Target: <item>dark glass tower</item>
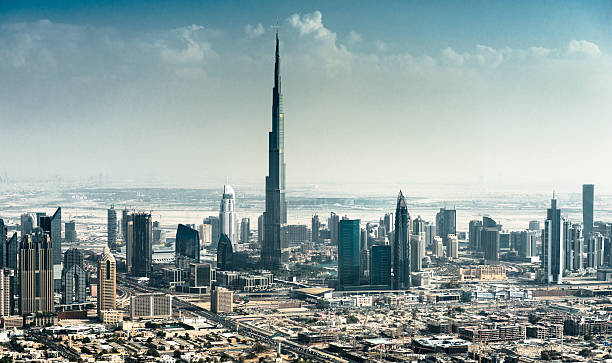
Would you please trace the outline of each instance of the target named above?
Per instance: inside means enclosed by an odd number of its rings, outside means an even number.
[[[117,231],[117,215],[116,211],[112,205],[107,211],[107,245],[111,251],[116,251]]]
[[[397,290],[402,289],[410,288],[410,247],[411,223],[410,216],[407,209],[407,201],[400,190],[398,197],[395,216],[395,222],[393,248],[393,289]]]
[[[269,173],[266,179],[266,206],[264,214],[264,240],[262,245],[261,260],[264,267],[270,269],[277,269],[281,267],[282,238],[281,227],[286,224],[287,212],[285,197],[285,173],[284,150],[284,115],[282,107],[282,101],[280,67],[279,42],[277,33],[276,38],[276,46],[274,80],[272,114],[272,130],[269,134]]]
[[[354,220],[344,219],[339,222],[338,235],[338,284],[339,290],[344,290],[348,287],[358,286],[360,282],[360,220]]]
[[[370,284],[373,285],[385,286],[386,290],[391,288],[391,245],[375,245],[371,247],[370,278]]]
[[[496,221],[491,218],[484,216],[481,228],[481,234],[480,239],[484,252],[485,259],[489,261],[499,261],[500,239],[500,229]]]
[[[583,221],[584,229],[583,227],[584,236],[588,238],[588,236],[592,233],[594,220],[594,184],[583,184],[582,198],[583,206]]]
[[[68,249],[64,254],[64,264],[62,272],[62,304],[82,303],[87,300],[86,290],[87,273],[83,267],[83,253],[77,248]]]
[[[564,255],[563,247],[562,243],[563,239],[563,231],[561,217],[561,210],[557,208],[557,201],[553,196],[551,203],[551,207],[547,211],[547,218],[545,222],[545,227],[542,234],[542,266],[544,270],[545,278],[545,282],[561,284],[562,283]]]
[[[231,270],[233,267],[233,249],[232,244],[230,240],[227,235],[221,234],[217,247],[217,270]]]
[[[151,214],[145,213],[137,213],[132,215],[133,225],[132,249],[131,259],[132,257],[131,271],[133,276],[142,277],[149,277],[152,271],[152,225]]]
[[[198,231],[183,224],[179,224],[177,229],[175,245],[175,254],[178,259],[180,255],[181,256],[186,257],[195,262],[200,262],[200,242],[199,235]]]

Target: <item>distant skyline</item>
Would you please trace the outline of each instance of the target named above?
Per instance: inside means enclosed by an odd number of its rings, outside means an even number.
[[[234,2],[114,2],[109,5],[90,1],[53,3],[24,1],[0,3],[0,123],[1,145],[0,176],[15,180],[64,177],[75,180],[102,174],[109,180],[153,181],[181,186],[222,185],[227,176],[232,184],[256,183],[264,190],[272,100],[274,31],[279,29],[282,52],[287,188],[290,194],[293,185],[446,184],[523,185],[532,184],[579,191],[583,183],[594,183],[601,193],[609,192],[612,182],[612,169],[603,166],[612,152],[610,120],[612,113],[612,3],[608,1],[515,2],[471,1],[458,3],[403,1],[377,2]]]

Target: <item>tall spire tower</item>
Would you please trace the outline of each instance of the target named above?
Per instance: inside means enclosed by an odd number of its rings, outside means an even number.
[[[287,222],[287,211],[285,197],[285,173],[284,150],[284,116],[282,105],[279,46],[278,31],[276,37],[276,46],[272,114],[272,130],[269,134],[269,173],[266,179],[266,206],[264,214],[264,239],[262,244],[261,259],[263,267],[274,270],[281,267],[282,237],[281,229]]]

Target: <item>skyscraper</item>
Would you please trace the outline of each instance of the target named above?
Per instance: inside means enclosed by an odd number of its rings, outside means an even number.
[[[240,231],[241,237],[241,242],[243,243],[247,243],[249,242],[250,230],[250,219],[248,218],[242,218],[241,223]]]
[[[128,244],[131,240],[131,275],[139,277],[149,277],[152,271],[152,225],[151,214],[147,213],[136,213],[132,215],[133,229],[131,232],[132,236],[128,236]],[[130,229],[128,225],[128,232]]]
[[[572,271],[581,271],[584,267],[584,238],[582,226],[579,224],[573,224],[569,230],[569,234],[567,239],[571,248],[573,261],[572,262]]]
[[[424,257],[424,247],[423,249],[424,241],[424,237],[425,233],[423,232],[417,234],[412,234],[410,237],[410,245],[411,253],[410,251],[411,261],[410,265],[411,269],[411,272],[418,272],[422,270],[422,260]]]
[[[237,228],[236,224],[235,201],[235,193],[233,188],[229,185],[224,185],[224,188],[222,198],[220,205],[219,222],[220,233],[226,235],[232,243],[235,251],[238,243],[238,238],[236,230]]]
[[[394,221],[393,217],[393,213],[386,213],[383,220],[384,225],[386,233],[389,234],[392,232],[393,232],[394,224],[393,226]]]
[[[261,260],[264,267],[271,269],[277,269],[281,266],[282,238],[281,228],[287,222],[287,207],[285,199],[285,173],[284,150],[284,117],[282,101],[279,46],[278,32],[276,38],[276,47],[274,81],[272,113],[272,130],[269,134],[269,174],[266,178],[266,205],[264,215],[264,240],[262,245]]]
[[[451,209],[441,208],[439,212],[436,215],[436,229],[437,235],[442,237],[446,244],[446,239],[449,234],[456,235],[456,209]]]
[[[360,283],[360,220],[354,220],[344,219],[339,222],[338,245],[338,284],[339,290],[345,290],[347,287],[358,286]]]
[[[410,276],[411,270],[410,265],[411,261],[410,256],[410,246],[411,224],[410,216],[408,212],[406,200],[401,191],[398,196],[395,214],[394,240],[393,243],[393,289],[397,290],[410,288]]]
[[[469,233],[468,231],[469,246],[470,250],[474,251],[478,251],[482,250],[481,245],[481,239],[480,241],[482,226],[482,221],[477,220],[473,220],[469,222]]]
[[[374,245],[371,248],[370,258],[371,256],[370,267],[370,285],[383,285],[387,290],[391,288],[391,245]]]
[[[206,218],[205,218],[202,224],[206,224],[210,225],[211,231],[211,243],[209,247],[209,250],[216,250],[218,242],[219,242],[220,234],[220,228],[219,218],[216,216],[210,216]]]
[[[64,265],[62,271],[62,303],[65,304],[82,303],[86,301],[86,289],[87,273],[84,269],[83,264],[83,253],[76,248],[71,248],[64,253]]]
[[[484,250],[485,259],[489,261],[499,261],[500,239],[500,226],[491,218],[485,216],[482,221],[481,234],[480,240],[482,247],[483,252]]]
[[[51,225],[50,238],[51,236],[51,243],[53,247],[53,265],[54,287],[55,292],[61,290],[62,251],[61,247],[62,245],[61,228],[62,224],[61,219],[61,207],[58,207],[54,214],[50,219]]]
[[[330,217],[328,221],[328,225],[330,233],[330,238],[331,242],[333,245],[337,245],[338,241],[338,226],[340,218],[339,217],[336,213],[332,212],[331,211],[330,216]]]
[[[233,267],[233,245],[229,239],[225,234],[221,234],[217,248],[217,270],[231,270]]]
[[[115,208],[114,210],[114,205],[110,205],[112,206],[107,210],[107,245],[111,251],[116,251],[117,231],[117,216]]]
[[[193,262],[200,262],[200,240],[198,231],[188,226],[179,223],[177,230],[175,242],[175,256],[177,260],[181,258],[187,258]]]
[[[564,255],[562,242],[563,240],[563,230],[561,222],[561,210],[557,208],[557,201],[554,196],[551,202],[551,207],[547,211],[547,216],[542,233],[542,266],[544,274],[544,281],[548,283],[555,283],[562,284]]]
[[[20,218],[20,235],[22,239],[24,236],[33,232],[34,224],[33,217],[29,214],[22,214]]]
[[[116,262],[114,257],[111,253],[109,248],[105,246],[103,253],[99,259],[97,272],[98,276],[97,299],[97,306],[98,316],[102,319],[102,311],[114,310],[116,306]]]
[[[4,223],[3,219],[0,218],[0,268],[2,268],[6,267],[7,255],[7,250],[6,252],[7,244],[7,228]]]
[[[77,240],[77,235],[75,221],[73,220],[65,223],[65,236],[64,240],[67,242],[76,242]]]
[[[1,268],[0,271],[0,316],[8,316],[12,314],[12,310],[13,288],[12,280],[14,279],[14,271],[10,269]]]
[[[312,242],[317,243],[319,243],[319,238],[320,222],[319,218],[317,214],[314,214],[312,218],[311,223]]]
[[[594,216],[594,184],[583,184],[582,189],[582,195],[583,217],[584,235],[587,239],[593,230]]]
[[[52,241],[50,235],[45,232],[25,235],[22,239],[19,250],[20,278],[20,311],[22,315],[42,313],[54,313],[54,279],[53,250]]]
[[[128,239],[128,224],[131,218],[131,216],[128,209],[123,209],[122,212],[121,229],[122,237],[124,245],[125,246],[127,247]]]

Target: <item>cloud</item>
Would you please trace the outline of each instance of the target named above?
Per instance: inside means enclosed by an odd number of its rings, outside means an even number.
[[[255,26],[248,24],[245,26],[244,30],[248,38],[255,38],[260,36],[264,34],[265,32],[264,28],[261,23],[260,23]]]
[[[301,16],[297,13],[290,16],[288,20],[291,26],[299,30],[301,36],[312,35],[317,39],[333,40],[335,43],[336,34],[327,29],[322,22],[322,14],[319,10],[312,13]]]
[[[169,43],[175,39],[169,41],[161,42],[157,44],[160,50],[160,55],[163,60],[168,63],[181,65],[190,64],[199,64],[203,62],[205,57],[205,54],[211,51],[210,43],[197,41],[194,36],[197,32],[203,30],[204,27],[196,25],[192,25],[176,29],[171,32],[179,34],[178,46]]]
[[[579,55],[593,57],[599,56],[601,53],[599,46],[595,43],[584,40],[573,40],[569,42],[567,50],[570,55]]]
[[[355,45],[361,42],[362,42],[362,36],[358,33],[354,31],[350,31],[348,35],[347,42],[348,45]]]
[[[448,47],[441,51],[442,57],[444,60],[453,65],[461,66],[465,63],[468,58],[469,60],[469,54],[460,54],[456,52],[452,49],[452,48]]]

